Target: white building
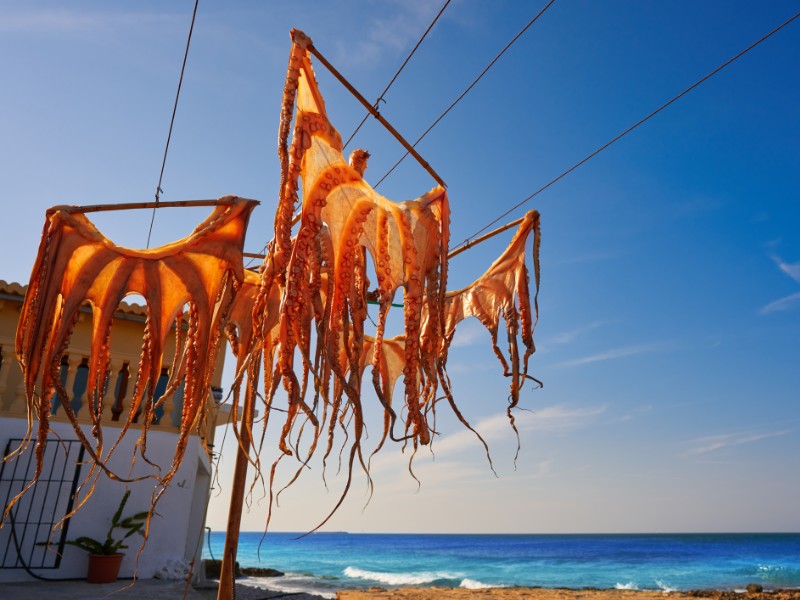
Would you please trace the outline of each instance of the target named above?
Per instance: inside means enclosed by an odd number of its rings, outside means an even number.
[[[91,498],[67,521],[63,518],[83,500],[94,479],[86,480],[91,466],[59,402],[55,401],[43,469],[39,482],[15,505],[0,532],[0,581],[23,581],[33,579],[26,569],[46,578],[85,578],[88,553],[62,542],[85,535],[103,541],[113,515],[126,489],[132,490],[123,517],[148,510],[156,483],[153,477],[128,485],[101,475]],[[221,406],[209,393],[207,423],[200,435],[191,434],[182,465],[158,504],[146,544],[136,566],[136,555],[143,538],[137,534],[129,538],[120,576],[148,578],[179,565],[187,565],[196,556],[195,572],[198,568],[212,475],[211,462],[215,425],[228,419],[228,406]],[[0,451],[4,456],[16,449],[27,432],[27,411],[22,382],[22,373],[14,353],[15,330],[26,288],[0,280]],[[128,413],[142,344],[145,309],[134,304],[121,303],[115,319],[111,337],[112,373],[102,419],[106,451],[115,442]],[[87,439],[92,439],[85,394],[88,365],[91,316],[88,307],[76,326],[68,352],[62,358],[61,377]],[[182,401],[180,390],[156,412],[156,419],[148,431],[146,458],[166,472],[172,461],[178,436]],[[107,465],[118,475],[132,478],[157,473],[157,468],[145,461],[136,445],[142,427],[138,422],[130,428]],[[33,441],[24,453],[0,465],[0,497],[6,507],[34,472]],[[168,351],[156,391],[156,399],[165,388],[175,344],[167,345]],[[220,353],[212,385],[219,387],[224,353]],[[37,543],[52,540],[51,550]]]

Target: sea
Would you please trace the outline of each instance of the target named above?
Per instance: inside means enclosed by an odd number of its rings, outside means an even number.
[[[287,593],[307,592],[333,598],[335,590],[373,587],[442,586],[479,589],[492,587],[519,586],[554,588],[586,588],[678,591],[701,589],[742,590],[750,583],[761,584],[765,589],[800,588],[800,533],[709,534],[596,534],[588,535],[360,534],[337,532],[308,534],[241,532],[237,558],[242,567],[273,568],[285,573],[284,577],[250,578],[249,582]],[[210,532],[204,545],[204,558],[219,560],[224,544],[224,532]]]

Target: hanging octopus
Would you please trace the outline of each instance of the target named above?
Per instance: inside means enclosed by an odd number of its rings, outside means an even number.
[[[358,149],[345,161],[341,137],[329,120],[310,60],[311,39],[294,29],[279,126],[280,183],[273,238],[259,273],[243,270],[242,249],[248,218],[256,202],[232,197],[221,198],[212,215],[184,240],[151,251],[119,248],[103,236],[77,207],[50,209],[20,320],[16,345],[28,401],[30,442],[37,418],[35,481],[39,476],[55,393],[95,466],[114,478],[123,479],[108,468],[106,461],[138,415],[144,415],[139,447],[144,457],[147,432],[157,400],[154,395],[169,332],[182,330],[184,306],[189,305],[186,339],[179,334],[167,395],[184,382],[185,396],[175,454],[167,473],[157,476],[162,494],[182,461],[188,436],[202,419],[212,370],[224,333],[237,360],[233,410],[237,414],[242,387],[251,399],[262,397],[266,430],[279,385],[286,390],[288,405],[279,440],[280,453],[270,472],[270,499],[276,466],[283,457],[294,455],[301,464],[290,484],[297,478],[325,435],[324,462],[332,451],[337,430],[349,441],[347,482],[332,515],[347,494],[356,462],[370,475],[361,446],[365,433],[362,387],[365,370],[371,366],[371,382],[383,410],[383,434],[373,454],[389,439],[417,447],[431,443],[437,402],[445,397],[464,426],[472,428],[456,406],[446,368],[449,347],[459,321],[473,315],[489,330],[494,351],[511,381],[508,410],[511,426],[522,386],[528,378],[528,362],[532,353],[539,284],[539,214],[527,214],[509,246],[482,277],[463,290],[447,292],[450,210],[446,189],[437,186],[413,201],[394,202],[380,195],[363,179],[369,154]],[[147,320],[133,401],[119,437],[107,452],[102,437],[102,412],[109,375],[111,318],[120,301],[128,294],[140,294],[147,301]],[[59,378],[59,365],[83,303],[91,305],[93,322],[88,392],[91,407],[92,441],[80,429]],[[388,313],[399,290],[403,297],[403,334],[385,339]],[[536,292],[531,303],[525,253],[531,231]],[[378,302],[378,320],[370,336],[365,329],[368,302]],[[501,317],[508,333],[508,355],[497,346]],[[236,436],[250,444],[254,441],[250,422]],[[395,382],[403,378],[402,403],[393,401]],[[299,209],[299,226],[292,236],[295,210]],[[303,431],[310,431],[311,442],[301,446]],[[368,274],[374,271],[377,281],[371,291]]]
[[[332,450],[335,432],[340,428],[350,442],[347,483],[337,508],[349,488],[355,462],[369,473],[360,447],[365,429],[362,402],[363,371],[371,365],[372,384],[384,411],[384,432],[376,452],[388,437],[417,446],[430,443],[433,430],[428,417],[433,414],[440,388],[461,422],[472,429],[455,404],[446,371],[447,352],[458,321],[474,315],[489,329],[493,346],[511,383],[509,414],[518,403],[519,391],[527,375],[528,358],[533,351],[533,325],[525,251],[528,234],[535,230],[534,263],[538,294],[538,213],[529,213],[508,249],[479,281],[462,291],[446,294],[450,211],[446,191],[438,186],[415,200],[395,203],[376,193],[364,179],[369,153],[357,149],[347,162],[342,153],[342,138],[330,121],[310,61],[311,39],[295,29],[283,97],[278,143],[281,174],[274,238],[261,269],[259,292],[253,300],[254,332],[260,343],[253,346],[250,361],[257,364],[263,348],[271,348],[272,358],[264,354],[264,401],[268,411],[281,384],[288,395],[288,407],[280,436],[278,458],[294,455],[305,466],[323,434],[328,437],[323,462]],[[403,289],[404,332],[400,337],[385,339],[386,319],[397,291]],[[509,334],[509,359],[497,347],[499,318],[504,318]],[[374,335],[366,335],[367,303],[372,300],[379,305]],[[396,380],[403,377],[403,405],[391,401]],[[300,451],[299,439],[305,429],[313,431],[306,451]],[[377,276],[376,289],[369,292],[369,266]],[[294,238],[291,233],[298,207],[299,225]],[[259,385],[258,377],[250,377],[248,386]],[[525,349],[520,360],[518,336]],[[403,414],[401,432],[394,429]],[[279,306],[277,320],[271,308]]]
[[[132,423],[141,415],[142,426],[139,448],[145,458],[148,427],[153,420],[156,399],[154,393],[161,370],[167,337],[175,326],[177,342],[180,347],[184,307],[188,305],[188,332],[176,356],[166,394],[185,384],[179,436],[171,466],[158,479],[163,492],[183,460],[189,434],[202,420],[223,327],[237,288],[243,278],[242,249],[249,216],[257,202],[228,196],[219,199],[211,215],[184,239],[156,249],[136,250],[117,246],[96,229],[79,207],[57,206],[48,210],[39,250],[21,312],[16,339],[16,355],[21,366],[28,409],[28,433],[21,449],[33,438],[33,418],[38,420],[35,473],[26,490],[40,477],[54,393],[68,418],[76,435],[93,461],[92,470],[99,468],[115,479],[122,479],[105,464]],[[102,419],[110,372],[110,334],[117,305],[129,294],[140,294],[147,301],[147,315],[140,363],[131,405],[116,442],[104,453]],[[93,444],[82,431],[59,376],[60,360],[67,348],[82,305],[89,303],[93,317],[87,394],[92,425]]]
[[[271,396],[280,379],[289,396],[290,415],[280,445],[286,453],[285,439],[299,411],[315,424],[316,418],[301,394],[302,386],[294,370],[295,350],[299,349],[304,373],[316,367],[330,373],[334,380],[331,420],[336,416],[344,394],[355,413],[355,439],[360,441],[362,425],[359,410],[361,377],[360,360],[366,314],[367,252],[370,256],[377,275],[379,318],[373,362],[380,363],[386,315],[397,290],[403,287],[405,328],[404,400],[408,415],[407,435],[423,445],[430,441],[430,428],[424,418],[424,406],[434,395],[429,385],[436,370],[431,353],[423,352],[443,336],[443,303],[446,280],[449,233],[449,206],[445,190],[439,186],[416,200],[396,204],[377,194],[362,178],[367,153],[356,153],[350,165],[343,157],[341,137],[329,121],[308,54],[309,38],[295,29],[281,116],[279,151],[282,177],[274,247],[264,264],[262,290],[271,290],[275,282],[283,283],[279,343]],[[327,269],[329,294],[323,313],[311,311],[315,301],[312,263]],[[290,242],[290,219],[298,200],[299,178],[302,182],[301,221],[294,243]],[[313,361],[307,349],[313,321],[317,323],[318,347],[324,348],[320,361]],[[289,150],[285,148],[296,101],[294,133]],[[425,329],[422,322],[423,304],[430,315]],[[379,370],[375,389],[382,389]],[[421,372],[429,375],[425,386]],[[319,383],[320,373],[315,371],[314,377]]]

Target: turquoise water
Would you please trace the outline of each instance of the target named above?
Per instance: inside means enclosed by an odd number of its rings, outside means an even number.
[[[742,589],[749,583],[758,583],[767,588],[800,588],[800,534],[562,535],[443,535],[318,533],[301,539],[290,533],[269,533],[261,544],[262,534],[242,532],[237,558],[242,566],[269,567],[285,572],[287,577],[265,579],[267,585],[289,592],[302,591],[330,594],[336,589],[436,585],[476,588],[498,586],[585,587],[666,590],[713,589]],[[224,533],[212,533],[210,552],[207,540],[203,557],[221,557]]]

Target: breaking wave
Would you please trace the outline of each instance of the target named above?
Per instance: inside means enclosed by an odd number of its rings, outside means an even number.
[[[457,587],[468,589],[485,589],[501,587],[508,587],[507,585],[491,584],[474,579],[467,578],[458,573],[443,571],[427,571],[398,573],[371,571],[349,566],[342,571],[348,578],[377,582],[389,586],[434,586]]]
[[[637,590],[639,589],[637,584],[631,581],[632,582],[625,583],[621,583],[617,582],[615,585],[615,589],[622,590]]]
[[[287,595],[300,594],[304,593],[317,595],[327,599],[333,600],[336,595],[336,590],[340,587],[337,581],[324,580],[307,574],[288,573],[281,577],[248,577],[236,580],[238,584],[276,592],[280,592]]]
[[[344,575],[354,579],[362,579],[374,581],[393,586],[420,585],[430,584],[436,582],[440,582],[444,585],[448,585],[448,581],[460,578],[456,574],[445,572],[421,572],[401,573],[379,572],[365,570],[349,566],[344,569]]]
[[[505,585],[489,584],[468,578],[464,578],[460,583],[459,587],[467,589],[483,589],[505,587],[509,587]]]
[[[670,586],[659,579],[656,579],[655,582],[659,589],[663,591],[664,592],[674,592],[678,591],[678,588],[671,586]]]

